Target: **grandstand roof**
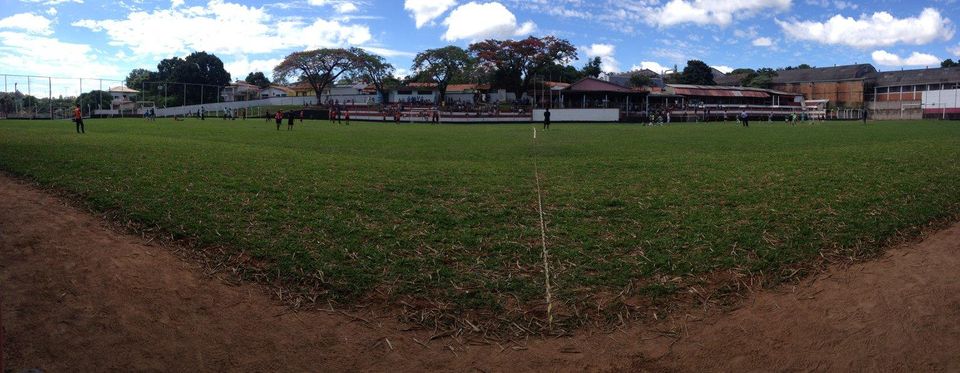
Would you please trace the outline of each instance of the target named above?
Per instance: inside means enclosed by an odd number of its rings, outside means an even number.
[[[633,92],[632,90],[617,84],[590,77],[586,77],[570,85],[567,90],[573,92],[607,92],[628,93]]]
[[[691,96],[726,97],[769,97],[770,95],[791,96],[797,96],[797,93],[784,92],[775,90],[751,87],[727,86],[707,86],[679,84],[668,84],[667,87],[676,94]]]
[[[923,84],[931,84],[953,82],[960,82],[960,67],[953,67],[949,68],[939,68],[880,72],[876,73],[876,83],[877,87],[908,85]]]
[[[773,83],[780,84],[812,82],[827,82],[857,80],[869,79],[877,71],[871,64],[857,64],[851,65],[804,69],[786,70],[777,71],[777,76],[773,78]]]
[[[737,74],[728,74],[721,76],[714,76],[714,80],[718,85],[723,86],[740,86],[743,79],[749,74],[743,73]]]

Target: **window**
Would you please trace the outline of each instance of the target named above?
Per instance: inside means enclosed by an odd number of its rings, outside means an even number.
[[[941,89],[941,85],[939,84],[932,84],[928,86],[928,90],[932,91],[936,90],[940,90]]]
[[[417,94],[420,95],[431,95],[434,93],[431,91],[424,91],[420,90],[422,91],[417,91]]]
[[[399,95],[408,95],[412,94],[412,91],[408,90],[398,90],[397,93]]]
[[[897,86],[899,87],[890,87],[889,89],[889,93],[897,93],[901,92],[901,87]]]
[[[914,86],[903,86],[903,92],[913,92],[914,90]]]
[[[877,88],[877,93],[880,94],[888,93],[889,92],[889,88],[887,87],[880,87],[882,88]]]
[[[915,90],[920,92],[928,90],[926,85],[917,85],[915,88]]]

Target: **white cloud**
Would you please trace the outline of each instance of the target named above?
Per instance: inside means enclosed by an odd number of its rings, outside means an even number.
[[[317,18],[310,23],[295,19],[275,19],[263,9],[217,0],[212,0],[205,6],[157,10],[151,12],[139,11],[129,13],[125,19],[92,20],[88,19],[77,21],[71,25],[107,33],[110,46],[128,47],[135,54],[167,57],[171,54],[188,53],[197,50],[230,55],[238,55],[250,53],[266,53],[293,48],[313,48],[361,45],[372,40],[369,28],[362,25],[352,25]]]
[[[181,6],[184,4],[184,0],[171,0],[171,6],[172,8],[176,8]]]
[[[773,42],[771,38],[767,37],[761,37],[753,40],[752,43],[753,46],[762,47],[769,47],[773,45]]]
[[[501,38],[517,36],[525,36],[535,30],[536,25],[529,21],[518,26],[515,15],[499,2],[484,3],[470,2],[453,10],[443,22],[447,29],[443,36],[445,41],[467,40],[471,41],[488,38]]]
[[[914,52],[907,58],[902,58],[895,54],[882,50],[876,50],[871,55],[875,63],[882,66],[894,66],[898,67],[903,66],[939,66],[941,60],[937,57],[929,54]]]
[[[836,45],[842,45],[863,48],[894,45],[900,43],[919,45],[927,44],[939,39],[948,40],[952,38],[954,30],[949,19],[945,18],[935,9],[925,8],[919,16],[898,19],[886,12],[877,12],[868,17],[864,15],[857,19],[835,15],[826,22],[806,21],[776,21],[787,35],[793,39]]]
[[[273,68],[282,62],[281,58],[272,59],[250,60],[244,55],[232,61],[224,63],[224,69],[231,74],[231,77],[235,80],[243,80],[249,73],[256,72],[263,72],[268,78],[272,77]]]
[[[636,70],[647,69],[660,74],[667,70],[672,70],[672,67],[664,66],[656,62],[647,61],[643,61],[638,65],[633,65],[630,70]]]
[[[20,13],[1,19],[0,20],[0,29],[9,29],[22,30],[32,34],[45,35],[50,35],[54,32],[51,28],[51,21],[45,17],[29,13]]]
[[[733,71],[734,69],[731,67],[723,65],[718,65],[720,66],[710,66],[713,68],[725,74],[727,74]]]
[[[46,14],[47,14],[51,16],[55,16],[58,14],[58,10],[54,7],[49,7],[51,8],[47,9]]]
[[[714,25],[725,26],[730,24],[735,17],[740,18],[752,16],[760,12],[775,12],[787,10],[791,7],[792,0],[747,0],[729,1],[707,0],[672,0],[661,7],[643,8],[646,18],[649,23],[661,26],[671,26],[679,24],[690,23],[702,25]]]
[[[396,50],[385,48],[380,47],[362,46],[361,48],[369,52],[377,54],[386,57],[390,58],[395,57],[414,57],[417,53]]]
[[[456,0],[405,0],[403,8],[413,15],[417,30],[428,23],[444,14],[449,9],[456,5]]]
[[[6,66],[12,69],[14,73],[48,76],[67,77],[118,77],[122,74],[116,67],[102,63],[89,45],[63,42],[51,37],[26,33],[5,31],[0,33],[0,66]]]
[[[82,0],[20,0],[22,1],[32,3],[41,3],[44,5],[57,5],[65,3],[73,3],[82,4],[85,2]]]
[[[956,47],[948,49],[949,52],[957,56],[958,57],[960,57],[960,45],[959,43]]]
[[[328,2],[328,0],[308,0],[308,4],[314,6],[323,6],[327,4]]]
[[[343,2],[345,3],[340,3],[336,5],[334,7],[337,12],[342,14],[356,12],[359,8],[354,4],[350,2]]]
[[[615,50],[615,46],[610,44],[593,44],[588,47],[582,47],[581,49],[590,59],[597,57],[601,58],[601,69],[605,72],[619,72],[620,70],[618,61],[614,58]]]

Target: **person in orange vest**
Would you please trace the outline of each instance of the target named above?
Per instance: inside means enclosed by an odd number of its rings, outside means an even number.
[[[282,111],[277,111],[275,115],[276,130],[277,128],[278,132],[282,123],[283,115]]]
[[[74,109],[74,121],[76,125],[77,134],[78,133],[85,133],[85,130],[83,121],[82,112],[79,104],[78,103]]]

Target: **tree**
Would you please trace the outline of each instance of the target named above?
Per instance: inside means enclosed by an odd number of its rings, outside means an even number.
[[[355,69],[356,57],[351,51],[341,48],[325,48],[292,53],[274,68],[273,75],[275,81],[296,77],[308,83],[314,89],[318,103],[322,103],[322,94],[324,90],[338,80],[340,76]]]
[[[630,82],[631,86],[636,87],[648,87],[653,85],[653,80],[649,76],[639,73],[635,73],[630,76]]]
[[[748,68],[739,68],[730,72],[729,75],[750,74],[755,74],[756,72],[755,70]]]
[[[595,57],[591,60],[589,60],[587,64],[580,71],[583,76],[589,76],[595,78],[599,77],[602,72],[602,68],[601,67],[602,61],[600,57]]]
[[[163,88],[168,96],[174,99],[167,99],[173,104],[181,103],[192,104],[198,104],[202,102],[212,102],[217,100],[218,92],[217,87],[222,87],[231,82],[231,76],[224,68],[222,61],[214,55],[203,52],[195,52],[183,59],[176,57],[162,60],[158,65],[157,79],[166,83]],[[187,83],[188,87],[185,89],[177,83]],[[204,85],[209,86],[201,88],[196,85]],[[159,94],[159,89],[155,93]]]
[[[138,68],[132,70],[128,75],[125,80],[125,85],[130,88],[140,90],[147,88],[143,83],[152,81],[157,79],[157,73],[142,68]]]
[[[454,46],[449,46],[436,49],[431,49],[418,53],[414,59],[413,70],[419,75],[430,77],[437,85],[439,93],[439,103],[445,102],[446,88],[454,77],[462,75],[467,68],[471,65],[473,61],[464,49]]]
[[[941,67],[945,68],[954,67],[960,66],[960,62],[955,62],[951,59],[946,59],[941,63]]]
[[[5,113],[5,114],[14,112],[16,108],[16,100],[14,94],[5,92],[0,92],[0,112]]]
[[[356,75],[357,80],[361,80],[373,85],[380,96],[381,94],[381,102],[385,104],[388,100],[388,93],[385,88],[385,84],[388,79],[393,77],[395,68],[382,57],[378,55],[366,52],[365,50],[353,47],[352,51],[355,56],[355,68],[354,75]]]
[[[519,97],[530,87],[531,82],[538,73],[543,73],[548,66],[558,64],[564,65],[577,59],[576,49],[569,41],[551,36],[540,38],[531,36],[522,40],[498,40],[490,39],[470,45],[469,50],[479,61],[490,69],[494,71],[494,84],[512,91]]]
[[[256,72],[254,73],[249,73],[244,81],[247,83],[258,86],[260,88],[268,88],[271,84],[270,80],[265,76],[263,72]]]
[[[716,85],[715,80],[714,82],[712,69],[706,64],[699,60],[690,60],[680,75],[679,80],[681,84],[706,85]]]
[[[97,90],[92,91],[87,93],[83,93],[75,99],[75,104],[79,104],[85,113],[89,108],[93,110],[100,109],[110,109],[113,96],[110,92]]]
[[[777,76],[777,71],[771,68],[760,68],[754,72],[746,75],[741,81],[741,85],[748,87],[764,88],[768,89],[772,87],[773,83],[773,78]]]

